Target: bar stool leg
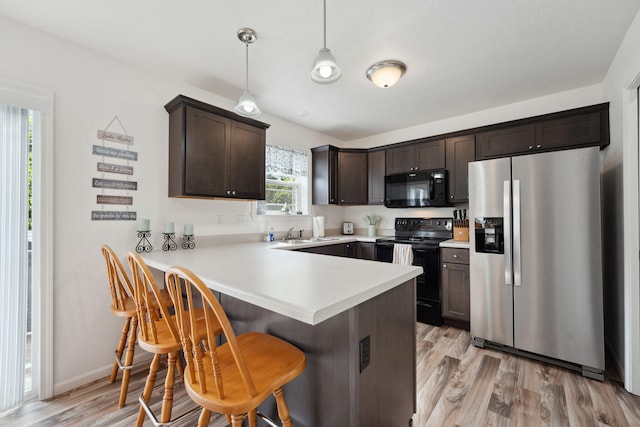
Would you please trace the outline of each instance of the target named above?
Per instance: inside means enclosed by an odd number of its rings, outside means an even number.
[[[233,414],[232,413],[231,418],[232,427],[241,427],[245,416],[244,414],[239,415],[237,414]]]
[[[115,353],[118,359],[121,359],[127,341],[127,337],[130,327],[130,322],[131,318],[128,318],[124,323],[121,335],[118,346]],[[119,368],[118,363],[114,361],[114,363],[110,377],[110,383],[115,382]]]
[[[277,406],[278,415],[282,422],[282,427],[293,427],[293,425],[290,418],[290,414],[288,406],[285,401],[282,388],[279,388],[273,392],[276,400]]]
[[[255,407],[254,409],[248,412],[249,426],[250,427],[257,427],[257,410]]]
[[[205,427],[209,425],[211,415],[211,411],[207,410],[208,409],[203,408],[201,412],[200,416],[198,420],[198,427]]]
[[[146,381],[144,390],[142,395],[142,399],[148,404],[155,384],[156,377],[160,362],[162,354],[155,354],[151,363],[148,376]],[[146,414],[144,408],[140,406],[136,424],[136,427],[142,427]]]
[[[161,418],[161,423],[166,423],[170,421],[171,417],[173,398],[173,390],[175,382],[175,376],[177,357],[177,352],[172,352],[168,354],[167,363],[167,372],[165,382],[165,391],[163,399]]]
[[[129,381],[131,373],[131,368],[133,362],[137,332],[137,317],[135,316],[130,318],[130,322],[128,344],[124,367],[128,367],[123,372],[119,403],[119,408],[125,407]]]

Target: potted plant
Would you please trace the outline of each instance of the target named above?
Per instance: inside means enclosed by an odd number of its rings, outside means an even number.
[[[373,238],[376,234],[376,226],[378,222],[379,222],[381,218],[380,216],[376,214],[371,214],[373,215],[365,215],[364,219],[368,226],[368,236]]]

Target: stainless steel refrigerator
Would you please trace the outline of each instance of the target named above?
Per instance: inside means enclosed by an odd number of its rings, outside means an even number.
[[[580,370],[583,375],[602,380],[605,367],[601,249],[601,227],[599,147],[586,148],[472,162],[469,166],[470,254],[470,331],[474,345],[496,347],[546,360]]]

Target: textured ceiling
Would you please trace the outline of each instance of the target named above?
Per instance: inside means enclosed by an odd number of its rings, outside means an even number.
[[[230,99],[237,99],[245,87],[245,48],[236,36],[237,29],[248,26],[256,31],[259,39],[249,47],[249,87],[263,111],[346,141],[602,82],[628,27],[640,8],[639,0],[398,0],[394,2],[375,0],[327,0],[327,43],[343,71],[342,79],[331,85],[317,85],[308,79],[310,69],[323,41],[322,0],[246,0],[242,2],[202,0],[104,0],[100,1],[44,0],[0,0],[0,15],[120,59],[145,67],[152,73],[192,84]],[[401,60],[409,70],[397,85],[388,89],[376,88],[364,76],[369,65],[384,59]]]

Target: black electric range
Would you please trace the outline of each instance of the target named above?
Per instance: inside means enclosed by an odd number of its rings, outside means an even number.
[[[423,267],[423,273],[416,278],[417,308],[417,320],[421,322],[440,326],[443,322],[441,311],[440,254],[439,243],[453,238],[452,218],[396,218],[394,226],[395,233],[393,237],[376,239],[376,260],[386,262],[392,262],[394,244],[411,244],[413,252],[413,265]]]

